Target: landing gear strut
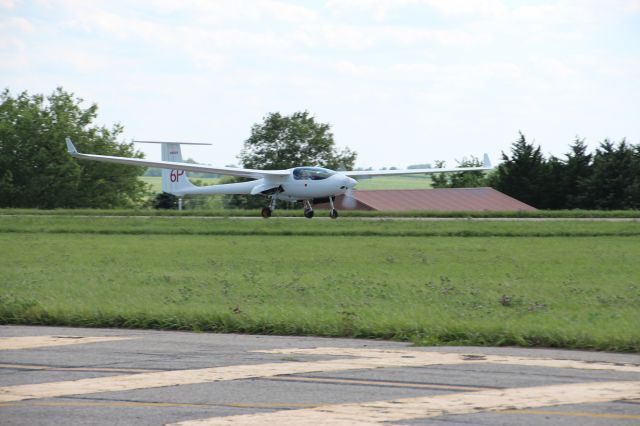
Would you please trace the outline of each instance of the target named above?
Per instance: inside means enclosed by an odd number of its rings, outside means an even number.
[[[276,206],[277,197],[277,192],[276,191],[271,197],[269,205],[262,208],[261,212],[261,216],[266,219],[271,217],[274,210],[275,210]]]
[[[314,216],[314,211],[311,204],[308,200],[304,200],[303,202],[304,210],[304,216],[309,219],[313,218]]]
[[[329,196],[329,200],[331,208],[329,215],[331,219],[337,219],[338,217],[338,212],[335,208],[334,206],[334,202],[333,197]]]

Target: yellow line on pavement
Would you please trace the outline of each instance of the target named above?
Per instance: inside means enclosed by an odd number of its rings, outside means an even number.
[[[336,384],[363,385],[372,386],[387,387],[418,388],[440,390],[476,391],[488,389],[486,387],[459,386],[451,385],[447,385],[420,383],[384,381],[376,380],[364,380],[340,378],[327,378],[311,377],[289,376],[268,377],[267,380],[289,381],[317,383]]]
[[[49,398],[105,392],[111,392],[223,381],[297,374],[390,367],[420,367],[434,365],[449,365],[473,363],[483,363],[529,365],[534,366],[591,369],[639,372],[640,366],[627,364],[593,363],[580,361],[488,355],[430,352],[415,350],[389,350],[334,348],[317,348],[313,349],[281,349],[256,352],[262,352],[279,354],[355,356],[360,358],[339,359],[309,362],[285,362],[250,365],[243,365],[187,370],[147,372],[137,374],[83,379],[69,381],[0,387],[0,402],[9,402],[30,399]]]
[[[208,408],[215,407],[254,408],[266,409],[289,408],[307,408],[316,406],[319,404],[295,403],[219,403],[214,402],[198,404],[190,403],[150,402],[116,401],[65,402],[38,402],[29,401],[25,402],[0,403],[0,407],[13,407],[17,406],[26,407],[56,407],[79,408],[106,407],[140,408],[151,407],[165,408],[178,407]]]
[[[636,419],[640,419],[640,415],[617,414],[611,413],[602,413],[580,412],[568,412],[548,410],[505,410],[498,413],[505,414],[518,414],[535,415],[556,416],[579,417],[604,418],[609,419],[617,419],[621,420],[630,419],[634,420]]]
[[[126,340],[133,339],[133,337],[114,337],[104,336],[98,337],[76,336],[22,336],[18,337],[6,337],[0,338],[0,350],[10,350],[27,349],[43,347],[58,346],[82,344]]]
[[[265,413],[219,417],[175,423],[180,426],[229,425],[261,425],[265,424],[318,426],[322,425],[351,426],[378,425],[383,422],[412,420],[450,415],[532,408],[561,405],[606,402],[640,397],[640,381],[632,382],[601,382],[544,386],[538,387],[486,390],[478,392],[452,394],[372,402],[325,405],[307,409],[287,410]]]
[[[434,357],[431,361],[419,358],[409,358],[402,356],[390,356],[383,358],[362,358],[340,359],[310,362],[285,362],[250,365],[240,365],[188,370],[165,371],[126,375],[84,379],[69,381],[0,387],[0,402],[10,402],[28,399],[51,398],[65,396],[130,390],[213,382],[305,373],[396,367],[421,366],[426,362],[430,364],[439,363],[438,358]]]
[[[320,404],[300,403],[226,403],[224,404],[219,404],[219,405],[238,408],[261,408],[265,409],[274,408],[310,408],[318,406]]]
[[[373,358],[381,360],[400,357],[407,359],[408,363],[431,365],[474,364],[483,363],[528,366],[551,368],[563,368],[593,370],[604,370],[640,373],[640,365],[634,364],[582,361],[576,360],[497,355],[473,354],[438,352],[429,352],[417,350],[373,349],[351,348],[319,347],[321,348],[295,349],[297,348],[287,349],[261,350],[255,352],[289,355],[312,355],[351,356],[365,358]]]
[[[188,403],[142,402],[122,401],[97,401],[93,402],[32,402],[10,403],[0,404],[0,407],[24,406],[33,407],[55,407],[78,408],[108,407],[125,408],[178,408],[182,407],[195,408],[202,408],[209,409],[214,406],[223,407],[272,409],[283,408],[311,408],[316,407],[320,404],[296,403],[214,403],[216,402],[198,404]],[[620,420],[635,420],[640,419],[640,415],[605,413],[583,412],[571,412],[547,410],[507,410],[496,412],[502,414],[529,415],[602,418]]]
[[[46,371],[70,371],[93,372],[135,373],[142,373],[159,371],[163,370],[151,369],[141,369],[119,368],[97,367],[59,367],[35,365],[23,364],[0,364],[0,369],[16,369],[23,370]]]

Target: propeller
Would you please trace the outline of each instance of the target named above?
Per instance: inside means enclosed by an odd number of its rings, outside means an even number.
[[[353,188],[348,188],[345,194],[344,195],[342,202],[342,207],[349,210],[351,209],[355,209],[357,205],[357,201],[355,197],[353,195]]]

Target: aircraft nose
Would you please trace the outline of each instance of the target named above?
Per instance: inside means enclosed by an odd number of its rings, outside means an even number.
[[[340,182],[340,189],[345,190],[347,190],[353,188],[358,182],[354,179],[350,177],[346,176],[343,175],[338,182]]]

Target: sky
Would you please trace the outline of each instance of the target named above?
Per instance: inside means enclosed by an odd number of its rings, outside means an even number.
[[[0,0],[0,89],[8,88],[12,93],[49,94],[58,86],[99,107],[98,124],[109,126],[118,122],[125,126],[121,141],[144,140],[210,142],[212,146],[183,148],[183,155],[214,166],[239,164],[237,157],[255,124],[274,111],[286,115],[307,109],[319,122],[330,124],[337,148],[348,147],[358,153],[357,167],[402,167],[444,159],[449,167],[466,157],[488,154],[496,163],[522,133],[541,148],[544,154],[562,157],[576,137],[584,138],[591,151],[604,139],[640,144],[640,0],[332,0],[318,1],[254,0],[31,0]],[[160,157],[157,145],[136,145],[152,160]]]

